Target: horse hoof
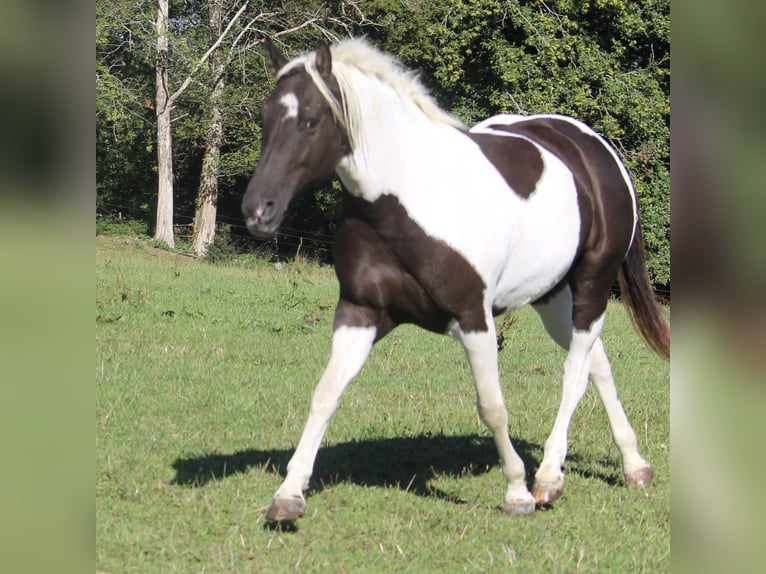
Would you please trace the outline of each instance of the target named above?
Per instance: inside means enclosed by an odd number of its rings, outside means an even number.
[[[502,508],[505,513],[511,516],[525,516],[533,514],[535,510],[535,501],[531,497],[529,500],[525,499],[512,501],[504,503]]]
[[[561,480],[554,482],[540,482],[536,481],[532,493],[537,506],[542,506],[550,504],[559,498],[563,491],[563,477]]]
[[[293,497],[289,498],[274,498],[266,514],[266,520],[269,522],[288,522],[293,521],[303,515],[306,507],[306,503],[304,499],[300,497]]]
[[[650,464],[648,465],[625,475],[626,482],[630,487],[641,488],[645,488],[651,484],[653,480],[653,470]]]

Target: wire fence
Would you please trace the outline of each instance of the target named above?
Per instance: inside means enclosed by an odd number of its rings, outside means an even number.
[[[334,238],[330,235],[284,226],[282,226],[272,238],[262,238],[251,235],[244,224],[241,218],[218,214],[216,219],[219,226],[224,225],[229,228],[233,241],[241,252],[256,252],[260,254],[268,252],[277,257],[288,257],[299,252],[325,262],[331,262],[333,253]],[[150,214],[150,209],[141,207],[132,207],[104,202],[99,204],[99,215],[103,217],[110,217],[115,218],[123,214],[127,214],[133,218],[138,218],[139,214],[143,220]],[[178,212],[174,217],[174,227],[177,237],[191,240],[194,217]]]
[[[310,256],[325,263],[332,263],[334,242],[334,236],[300,229],[282,226],[272,238],[262,238],[251,235],[241,218],[218,214],[216,223],[224,225],[234,231],[233,238],[240,251],[271,255],[278,258],[295,256],[299,253]],[[118,214],[139,212],[146,216],[151,211],[147,208],[135,208],[107,203],[99,203],[100,216],[114,217]],[[191,238],[194,218],[184,214],[176,214],[173,219],[177,237]],[[671,295],[670,287],[653,285],[654,295],[661,301],[670,303]],[[619,295],[619,285],[616,280],[612,287],[612,294]]]

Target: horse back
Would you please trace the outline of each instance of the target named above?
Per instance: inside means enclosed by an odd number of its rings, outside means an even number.
[[[486,120],[474,128],[477,132],[513,136],[526,140],[549,151],[562,161],[571,172],[576,187],[581,228],[580,243],[578,247],[578,256],[586,251],[600,250],[610,254],[619,254],[621,263],[633,239],[637,217],[637,207],[635,195],[628,173],[613,148],[600,136],[584,124],[570,117],[554,115],[520,116],[500,115]]]

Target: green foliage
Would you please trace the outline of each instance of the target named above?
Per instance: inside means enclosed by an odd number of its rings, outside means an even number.
[[[163,240],[152,240],[147,244],[151,247],[165,251],[169,252],[173,251],[168,244],[168,243]]]
[[[120,0],[114,2],[97,2],[96,9],[96,186],[99,205],[110,204],[131,217],[138,218],[141,207],[150,204],[156,191],[154,103],[153,32],[150,15],[144,13],[151,7],[151,2],[131,2]]]
[[[146,223],[138,220],[124,219],[120,217],[97,215],[96,220],[96,234],[104,236],[127,236],[144,238],[148,237],[148,227]]]
[[[220,225],[217,229],[213,242],[207,248],[205,254],[205,259],[213,263],[226,263],[230,262],[236,257],[237,253],[236,247],[232,241],[231,234],[231,227],[227,225]]]

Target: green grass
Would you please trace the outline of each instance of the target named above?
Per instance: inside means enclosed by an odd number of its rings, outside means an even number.
[[[332,269],[303,263],[281,265],[246,258],[225,267],[150,248],[144,239],[96,238],[96,568],[104,572],[478,572],[515,570],[521,572],[662,572],[670,569],[669,366],[642,346],[620,304],[612,303],[603,336],[626,411],[639,437],[642,454],[655,465],[655,484],[643,492],[622,485],[619,456],[595,391],[588,390],[572,421],[564,496],[549,509],[515,520],[500,511],[504,488],[493,443],[476,416],[472,379],[461,348],[453,339],[402,326],[377,345],[364,370],[344,396],[319,453],[306,513],[292,533],[264,527],[264,514],[302,430],[312,391],[327,358],[337,287]],[[509,432],[532,477],[558,406],[564,353],[553,346],[532,310],[517,311],[499,360],[510,418]]]

